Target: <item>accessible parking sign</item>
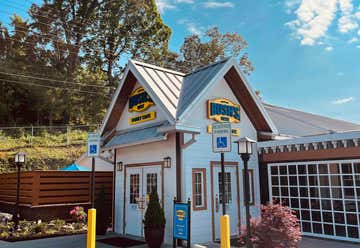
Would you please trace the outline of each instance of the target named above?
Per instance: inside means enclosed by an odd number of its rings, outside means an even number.
[[[212,126],[212,137],[213,151],[214,153],[229,152],[231,151],[231,124],[229,123],[213,123]]]

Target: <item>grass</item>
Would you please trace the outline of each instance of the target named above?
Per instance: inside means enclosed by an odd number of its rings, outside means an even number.
[[[32,137],[29,135],[24,134],[16,135],[6,135],[0,131],[0,173],[14,171],[13,158],[14,154],[20,150],[26,153],[27,155],[26,163],[23,169],[26,170],[56,170],[73,162],[83,154],[86,150],[85,143],[86,145],[87,131],[72,130],[68,135],[65,133],[54,133],[44,132],[39,135]]]

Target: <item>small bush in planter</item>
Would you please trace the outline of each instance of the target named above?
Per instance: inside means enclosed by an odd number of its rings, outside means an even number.
[[[150,194],[150,198],[145,215],[144,221],[145,239],[147,243],[150,248],[159,248],[163,242],[164,236],[164,230],[166,221],[165,218],[164,211],[160,205],[158,195],[155,190]]]
[[[105,235],[110,223],[111,211],[107,205],[109,205],[106,201],[105,190],[104,186],[103,186],[97,197],[95,201],[95,206],[97,218],[96,219],[96,234],[99,235]]]
[[[257,219],[251,219],[251,239],[254,247],[269,248],[293,248],[297,247],[297,243],[301,240],[301,233],[299,223],[297,217],[291,209],[287,207],[280,204],[274,204],[272,205],[268,203],[267,205],[261,207],[261,217]],[[240,239],[240,243],[244,244],[245,240],[246,230],[243,230]]]

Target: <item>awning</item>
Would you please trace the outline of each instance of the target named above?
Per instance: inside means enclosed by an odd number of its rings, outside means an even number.
[[[150,126],[144,126],[143,128],[128,130],[121,131],[116,133],[111,139],[103,148],[108,149],[112,148],[119,147],[131,146],[141,144],[154,142],[164,140],[166,140],[166,133],[160,132],[158,130],[159,128],[167,124],[163,122],[158,124]]]

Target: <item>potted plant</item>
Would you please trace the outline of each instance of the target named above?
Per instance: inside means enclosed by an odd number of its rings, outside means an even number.
[[[164,211],[160,205],[158,195],[155,189],[150,195],[149,203],[146,211],[144,221],[143,220],[144,226],[145,240],[150,248],[159,248],[163,242],[164,236],[164,230],[166,221],[165,218]]]
[[[111,211],[109,211],[109,209],[107,205],[110,205],[106,201],[105,193],[105,189],[104,186],[103,186],[97,197],[95,201],[96,215],[97,215],[96,224],[96,234],[99,235],[105,235],[110,223],[110,215]]]

